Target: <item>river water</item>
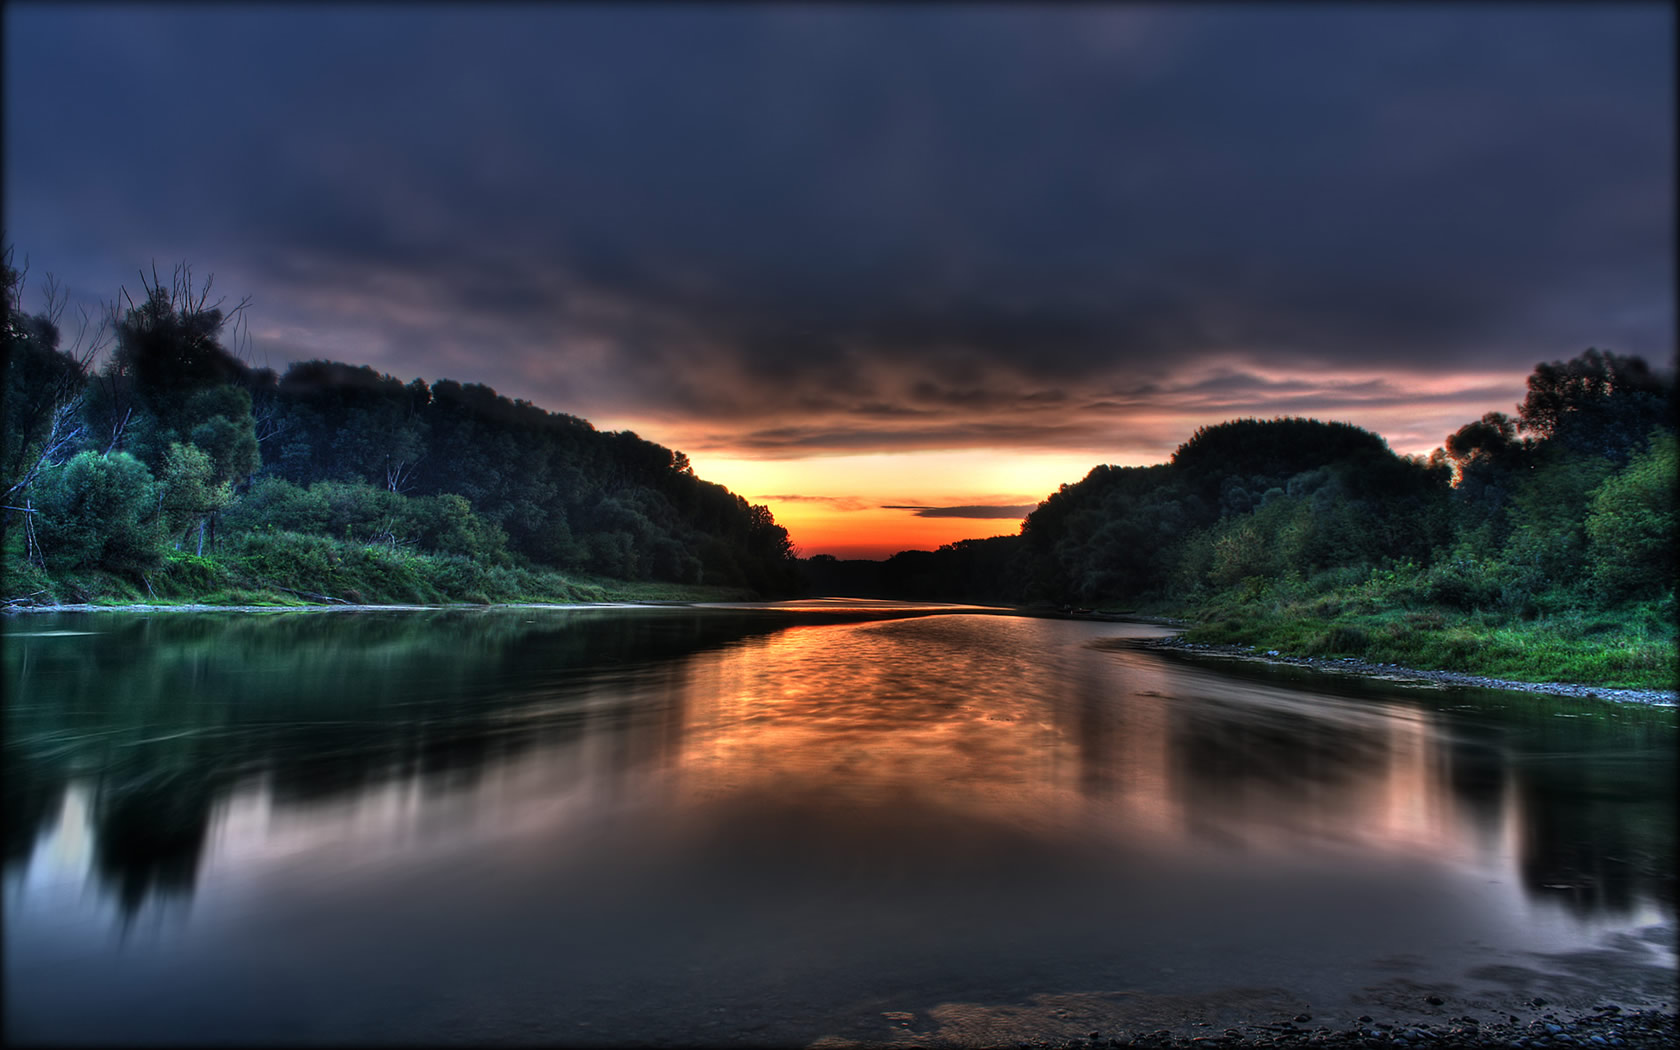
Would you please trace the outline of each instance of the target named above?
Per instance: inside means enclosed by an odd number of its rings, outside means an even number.
[[[4,1011],[8,1042],[168,1043],[987,1044],[1168,1028],[1194,1035],[1245,1020],[1447,1019],[1670,1002],[1675,978],[1675,711],[1463,689],[1420,690],[1233,663],[1195,663],[1139,647],[1159,626],[998,616],[986,610],[827,600],[756,607],[31,615],[4,622]]]

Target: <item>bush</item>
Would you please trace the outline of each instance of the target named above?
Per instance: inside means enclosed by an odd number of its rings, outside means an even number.
[[[95,568],[130,570],[152,567],[158,562],[165,534],[158,512],[157,488],[148,469],[137,459],[121,451],[106,457],[86,450],[60,466],[44,471],[36,486],[39,496],[36,532],[47,564],[58,569]]]
[[[1607,479],[1593,494],[1586,523],[1592,584],[1601,596],[1613,602],[1657,595],[1675,588],[1676,564],[1676,437],[1672,431],[1653,434],[1648,451],[1633,458],[1625,469]]]
[[[343,559],[336,543],[324,537],[278,532],[248,534],[230,547],[225,557],[229,563],[259,583],[278,586],[284,589],[317,593],[336,593],[331,590],[337,583],[336,572]]]
[[[1466,610],[1495,607],[1501,603],[1503,582],[1497,565],[1476,557],[1467,550],[1462,548],[1436,563],[1427,573],[1422,593],[1427,601]]]
[[[309,493],[322,499],[327,507],[327,516],[322,531],[335,538],[367,542],[385,538],[403,518],[408,500],[402,495],[361,482],[320,481],[310,486]]]
[[[409,498],[397,519],[396,530],[422,549],[494,562],[504,561],[507,556],[507,534],[501,527],[475,513],[466,498],[451,492],[437,495]]]
[[[1358,626],[1346,625],[1335,625],[1325,634],[1319,646],[1320,653],[1335,655],[1362,655],[1370,645],[1370,640],[1366,632]]]
[[[331,515],[326,499],[320,493],[306,489],[280,478],[271,477],[259,480],[229,507],[222,519],[224,527],[236,531],[251,531],[321,533],[327,530]]]

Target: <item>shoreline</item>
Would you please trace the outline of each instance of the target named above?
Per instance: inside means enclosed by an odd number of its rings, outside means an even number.
[[[1075,1050],[1095,1050],[1102,1047],[1200,1047],[1219,1046],[1286,1047],[1309,1046],[1389,1048],[1423,1047],[1518,1048],[1579,1047],[1665,1048],[1674,1046],[1680,1033],[1680,1020],[1671,1009],[1653,1008],[1625,1009],[1614,1005],[1594,1007],[1594,1012],[1561,1016],[1551,1012],[1524,1023],[1513,1014],[1488,1023],[1467,1015],[1416,1023],[1379,1021],[1363,1015],[1356,1024],[1333,1027],[1312,1025],[1310,1014],[1274,1023],[1250,1022],[1220,1029],[1209,1026],[1190,1036],[1181,1029],[1112,1035],[1095,1030],[1085,1038],[1040,1039],[1016,1042],[1017,1050],[1048,1048]]]
[[[1461,672],[1412,668],[1399,665],[1371,663],[1354,658],[1302,657],[1283,654],[1276,650],[1254,650],[1244,646],[1186,642],[1179,635],[1168,638],[1147,640],[1140,643],[1143,647],[1157,651],[1221,659],[1231,659],[1292,666],[1320,672],[1339,674],[1406,685],[1439,686],[1464,686],[1663,707],[1680,706],[1680,695],[1674,690],[1639,689],[1556,682],[1537,683],[1489,677]]]
[[[81,604],[17,606],[0,609],[0,622],[12,615],[55,613],[111,613],[141,614],[183,612],[294,613],[309,612],[448,611],[517,609],[579,610],[601,608],[656,608],[695,605],[692,600],[644,601],[561,602],[411,604],[371,604],[217,605],[196,603],[107,605]]]
[[[1314,671],[1417,686],[1463,686],[1662,707],[1680,706],[1680,694],[1673,690],[1638,689],[1559,682],[1536,683],[1456,672],[1366,662],[1355,658],[1303,657],[1234,645],[1188,642],[1176,635],[1131,643],[1153,651],[1206,658],[1239,660],[1299,667]],[[581,602],[536,602],[420,604],[374,604],[216,605],[196,603],[103,605],[81,604],[0,606],[0,623],[14,615],[105,612],[135,614],[183,612],[232,612],[241,613],[495,610],[499,609],[578,610],[602,608],[649,608],[696,607],[719,603],[696,599]],[[1183,621],[1161,616],[1077,613],[1033,609],[998,607],[996,612],[1020,616],[1150,623],[1173,627],[1185,626]]]

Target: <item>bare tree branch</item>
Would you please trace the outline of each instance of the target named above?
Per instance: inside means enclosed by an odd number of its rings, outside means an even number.
[[[48,271],[46,275],[43,290],[44,307],[41,315],[56,328],[59,324],[68,300],[68,292],[52,272]]]

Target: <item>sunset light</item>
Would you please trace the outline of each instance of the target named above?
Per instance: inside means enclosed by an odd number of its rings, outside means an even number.
[[[185,4],[15,0],[3,6],[4,235],[0,242],[0,776],[6,791],[1,1039],[6,1045],[1078,1048],[1675,1046],[1679,380],[1674,4],[796,4]]]

